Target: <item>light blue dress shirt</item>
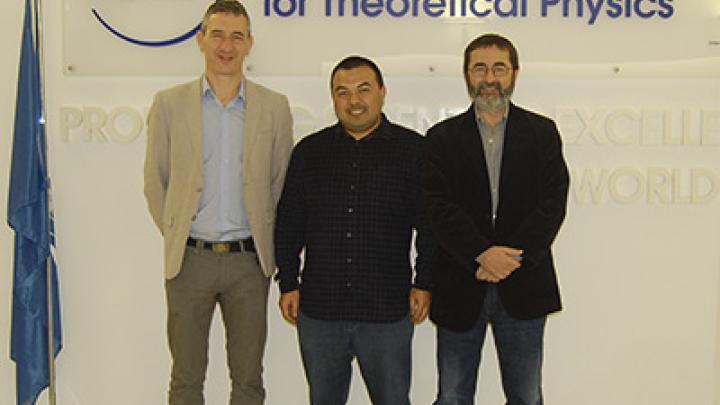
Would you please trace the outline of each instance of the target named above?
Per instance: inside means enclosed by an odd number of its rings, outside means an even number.
[[[221,104],[204,76],[202,84],[202,110],[204,177],[204,186],[197,215],[191,227],[190,236],[207,241],[228,241],[249,238],[251,234],[249,221],[243,202],[243,145],[246,102],[244,80],[237,96],[226,107]]]

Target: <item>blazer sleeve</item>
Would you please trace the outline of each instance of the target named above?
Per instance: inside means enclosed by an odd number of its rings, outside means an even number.
[[[465,269],[472,272],[476,271],[477,265],[474,260],[479,254],[492,246],[492,241],[481,232],[471,214],[461,206],[460,201],[461,197],[459,188],[454,184],[459,180],[453,165],[462,163],[457,163],[458,156],[452,153],[451,142],[456,141],[451,138],[444,128],[435,127],[427,133],[426,154],[424,183],[428,213],[434,237],[445,252],[449,253],[457,263],[462,264]]]
[[[537,153],[544,158],[539,174],[540,183],[538,188],[539,194],[534,210],[522,220],[509,237],[507,241],[509,245],[522,248],[525,252],[524,257],[528,262],[525,266],[530,265],[542,259],[549,251],[550,247],[558,233],[565,216],[569,183],[569,173],[562,152],[562,142],[556,126],[554,122],[548,120],[543,124],[548,126],[541,129],[542,137],[542,142]]]
[[[272,191],[273,201],[276,205],[281,195],[291,153],[294,145],[293,138],[293,122],[290,107],[287,97],[282,95],[279,107],[274,111],[273,124],[274,131],[273,152],[273,156]]]
[[[144,168],[144,193],[150,214],[159,231],[163,234],[163,211],[169,176],[170,137],[167,112],[160,92],[155,97],[150,109],[147,120],[147,139],[146,156]]]

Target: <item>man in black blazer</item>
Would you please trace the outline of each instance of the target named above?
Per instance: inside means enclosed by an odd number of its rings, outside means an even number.
[[[431,222],[439,244],[433,267],[435,286],[430,318],[437,324],[439,390],[435,405],[473,404],[481,351],[488,323],[492,326],[507,405],[542,405],[541,374],[545,315],[562,309],[551,251],[551,245],[565,216],[569,178],[558,131],[553,120],[513,105],[510,100],[519,71],[518,53],[510,40],[495,34],[487,34],[474,39],[466,48],[464,58],[464,74],[472,105],[466,112],[443,121],[431,128],[427,135],[427,164],[425,184]]]

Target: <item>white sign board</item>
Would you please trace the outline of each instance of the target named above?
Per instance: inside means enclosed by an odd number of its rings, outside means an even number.
[[[256,42],[247,64],[250,71],[258,75],[319,75],[348,54],[362,54],[378,59],[395,61],[389,74],[423,74],[456,75],[458,66],[441,62],[449,57],[457,58],[471,39],[484,32],[497,32],[508,36],[520,50],[522,62],[564,63],[626,63],[655,61],[661,62],[720,57],[720,6],[716,0],[675,1],[670,0],[286,0],[246,0]],[[209,3],[205,0],[64,0],[63,31],[63,55],[65,72],[69,75],[195,75],[203,69],[194,38],[182,40],[183,35],[191,37]]]

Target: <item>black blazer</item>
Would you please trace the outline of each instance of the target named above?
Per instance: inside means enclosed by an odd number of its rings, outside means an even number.
[[[499,284],[499,293],[503,304],[510,315],[518,319],[533,319],[561,309],[561,304],[551,250],[551,245],[565,217],[569,178],[562,152],[561,140],[556,125],[552,120],[511,104],[507,120],[501,166],[499,198],[495,226],[491,222],[492,209],[488,175],[483,147],[472,106],[464,113],[436,124],[427,133],[427,162],[424,182],[431,225],[439,246],[433,262],[434,285],[431,318],[437,325],[456,331],[467,331],[476,323],[483,305],[486,285],[475,278],[477,256],[492,245],[500,245],[521,248],[524,252],[522,266]]]

